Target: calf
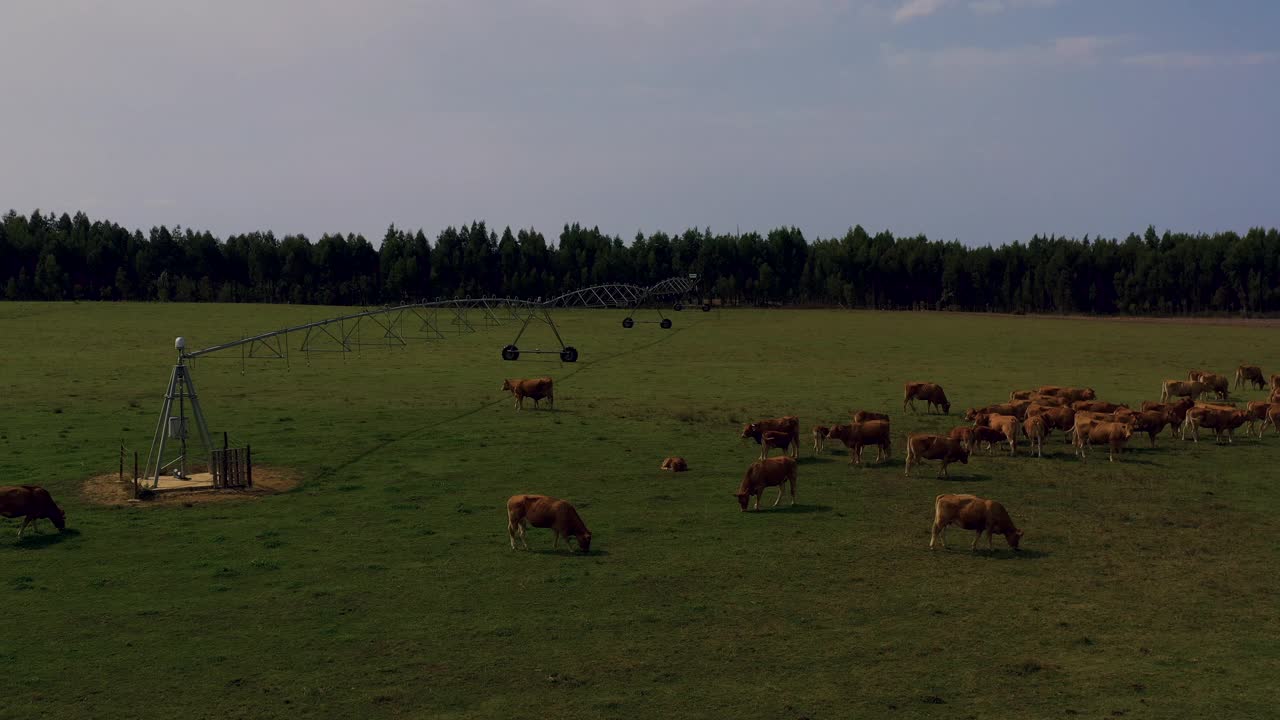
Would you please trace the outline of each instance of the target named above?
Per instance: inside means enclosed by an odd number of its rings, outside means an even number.
[[[47,519],[61,532],[65,527],[65,513],[53,500],[47,490],[40,486],[23,485],[0,487],[0,516],[7,518],[24,517],[18,532],[18,537],[21,538],[28,524],[31,524],[35,532],[39,533],[38,523],[39,519]]]
[[[567,544],[572,548],[569,538],[576,539],[580,550],[585,553],[589,551],[592,537],[573,505],[566,501],[543,495],[514,495],[507,501],[508,523],[508,531],[512,549],[516,550],[516,538],[518,537],[524,549],[529,549],[524,535],[528,525],[538,528],[552,528],[554,539],[553,547],[557,547],[561,537],[565,538]]]
[[[1246,404],[1245,414],[1248,427],[1247,433],[1252,435],[1255,431],[1260,439],[1262,436],[1262,431],[1266,424],[1269,410],[1273,404],[1265,401],[1251,401]]]
[[[984,447],[988,450],[988,454],[994,451],[995,447],[1006,440],[1006,436],[1001,430],[985,426],[973,426],[972,443],[969,449],[971,453],[976,448],[980,448]]]
[[[664,459],[660,467],[660,471],[685,472],[689,470],[687,462],[683,457],[673,456]]]
[[[738,490],[734,495],[738,499],[741,511],[747,511],[750,497],[755,497],[754,509],[759,510],[760,501],[766,487],[776,486],[779,488],[773,507],[777,506],[784,492],[784,484],[790,483],[791,505],[796,503],[797,464],[795,459],[786,456],[759,460],[748,467]]]
[[[763,432],[770,431],[786,433],[790,439],[790,445],[793,449],[792,456],[798,458],[799,454],[800,425],[798,417],[794,416],[782,416],[784,417],[756,421],[745,426],[740,436],[742,438],[752,438],[763,445]]]
[[[970,454],[968,449],[958,440],[936,435],[924,434],[907,434],[907,443],[906,474],[910,478],[910,471],[913,465],[924,460],[939,460],[942,466],[940,478],[948,478],[947,465],[953,462],[967,464]]]
[[[993,534],[1002,534],[1011,548],[1017,552],[1023,532],[1015,526],[1005,508],[998,502],[972,495],[940,494],[935,499],[935,516],[931,532],[930,550],[934,549],[936,542],[945,550],[945,529],[951,525],[957,525],[965,530],[972,530],[977,532],[970,550],[976,550],[977,543],[985,532],[988,538],[989,549],[993,549]]]
[[[986,426],[1001,432],[1009,444],[1011,456],[1016,454],[1016,443],[1020,427],[1020,423],[1016,417],[1011,415],[997,414],[991,414],[986,417]]]
[[[815,454],[822,452],[830,429],[828,426],[823,426],[819,425],[812,428],[813,447]]]
[[[977,428],[970,425],[961,425],[953,428],[948,434],[948,438],[960,441],[962,445],[967,451],[972,452],[975,446],[975,441],[974,439]]]
[[[858,423],[866,422],[871,420],[890,421],[890,417],[886,414],[882,413],[863,410],[859,410],[851,414],[851,418],[853,422]]]

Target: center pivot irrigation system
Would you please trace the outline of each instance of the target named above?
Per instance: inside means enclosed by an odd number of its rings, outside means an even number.
[[[288,362],[291,355],[290,334],[303,334],[301,344],[291,352],[302,352],[309,359],[311,353],[332,352],[347,353],[366,348],[403,348],[415,341],[445,340],[447,333],[475,333],[477,324],[487,328],[513,322],[521,324],[515,338],[500,351],[503,360],[516,361],[524,354],[550,354],[569,364],[578,361],[578,349],[565,343],[551,314],[554,309],[626,309],[623,328],[632,328],[639,322],[652,322],[664,329],[672,328],[672,320],[663,315],[659,303],[672,302],[674,311],[683,311],[686,302],[697,303],[704,312],[711,311],[711,304],[696,295],[698,275],[670,278],[649,287],[626,284],[595,285],[566,293],[543,302],[506,298],[469,298],[415,303],[379,308],[274,330],[189,352],[183,336],[174,340],[178,358],[173,366],[142,478],[157,488],[162,474],[170,471],[175,478],[188,479],[188,415],[196,429],[195,439],[202,447],[201,459],[207,459],[212,469],[213,443],[191,375],[191,360],[238,349],[243,363],[249,359],[278,359]],[[520,349],[517,344],[534,321],[548,325],[560,349]],[[635,320],[636,313],[646,308],[657,312],[659,320]],[[477,312],[480,320],[472,324]]]

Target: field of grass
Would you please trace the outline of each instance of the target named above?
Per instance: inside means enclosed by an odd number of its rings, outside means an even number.
[[[1275,717],[1280,696],[1280,619],[1277,615],[1280,439],[1238,439],[1230,447],[1144,439],[1113,465],[1099,452],[1082,464],[1055,435],[1045,459],[977,456],[940,481],[933,463],[903,478],[903,435],[952,428],[965,407],[1006,399],[1009,389],[1047,383],[1092,385],[1103,399],[1134,402],[1157,397],[1160,380],[1199,366],[1226,373],[1245,360],[1280,371],[1280,333],[1264,327],[1127,323],[1085,320],[821,311],[733,311],[678,314],[674,330],[620,328],[621,312],[560,314],[565,337],[583,353],[577,365],[498,358],[515,330],[506,326],[407,349],[252,363],[242,375],[239,356],[196,361],[193,372],[213,430],[253,444],[255,463],[298,471],[299,489],[267,498],[205,504],[94,506],[81,495],[85,478],[115,470],[118,442],[146,453],[179,333],[195,348],[331,312],[303,307],[0,303],[0,484],[42,483],[68,512],[69,532],[16,539],[17,520],[0,524],[1,718],[592,717],[816,718]],[[757,450],[737,440],[741,422],[796,413],[803,425],[841,421],[856,407],[892,413],[895,457],[885,465],[851,469],[840,452],[802,453],[797,506],[742,514],[731,494]],[[970,534],[952,529],[948,552],[927,550],[933,497],[940,492],[970,492],[1001,500],[1024,532],[1023,551],[969,552]],[[526,491],[573,500],[595,536],[590,555],[553,552],[549,532],[530,529],[531,552],[511,552],[506,541],[504,501]],[[499,389],[503,377],[543,375],[557,380],[557,411],[516,413]],[[901,387],[907,379],[941,382],[955,403],[950,416],[902,414]],[[656,471],[665,454],[685,455],[693,471],[674,476]]]

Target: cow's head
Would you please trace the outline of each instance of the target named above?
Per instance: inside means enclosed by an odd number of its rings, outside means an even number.
[[[760,441],[761,432],[756,423],[750,423],[745,425],[740,436],[743,439],[750,438]]]
[[[50,502],[50,508],[47,517],[59,531],[65,530],[66,522],[66,517],[65,513],[59,506],[54,503]]]
[[[822,438],[827,438],[830,430],[830,428],[826,426],[815,426],[813,429],[814,436]]]
[[[952,453],[958,463],[959,462],[967,465],[970,454],[969,450],[962,444]]]
[[[738,500],[740,506],[740,510],[745,512],[747,510],[750,494],[744,491],[733,493]]]
[[[940,404],[943,409],[945,415],[950,413],[951,403],[944,397]]]
[[[513,386],[511,380],[507,379],[504,379],[502,387],[502,391],[509,391],[513,390]]]
[[[1015,551],[1020,551],[1019,547],[1020,541],[1024,532],[1016,528],[1012,530],[1004,533],[1006,540],[1011,548]]]
[[[987,427],[989,423],[989,415],[986,413],[982,413],[975,413],[970,417],[965,418],[970,420],[974,423],[974,427]]]
[[[979,410],[976,408],[970,408],[966,410],[964,415],[964,419],[968,421],[973,421],[978,414],[979,414]]]
[[[592,534],[588,531],[584,531],[581,535],[576,536],[579,548],[582,553],[589,553],[592,538]]]

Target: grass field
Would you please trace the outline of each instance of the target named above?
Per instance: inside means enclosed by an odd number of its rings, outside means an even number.
[[[966,407],[1006,399],[1009,389],[1047,383],[1092,385],[1101,398],[1132,402],[1157,398],[1160,380],[1201,366],[1225,373],[1246,360],[1280,372],[1280,335],[1272,328],[949,315],[808,311],[682,312],[669,332],[647,325],[623,331],[618,311],[558,315],[582,359],[575,365],[498,358],[515,329],[503,327],[410,348],[255,363],[242,375],[239,357],[196,361],[193,371],[213,430],[253,444],[256,464],[298,471],[301,487],[274,497],[208,504],[94,506],[80,492],[85,478],[115,470],[117,443],[146,452],[179,333],[195,348],[295,321],[325,317],[327,309],[298,307],[0,303],[0,484],[45,484],[68,513],[69,532],[16,540],[17,520],[0,525],[0,593],[6,621],[0,640],[0,718],[595,717],[813,718],[1277,717],[1280,654],[1277,438],[1241,439],[1226,448],[1161,439],[1155,451],[1140,442],[1115,465],[1099,452],[1082,464],[1055,435],[1045,459],[977,456],[943,482],[934,464],[903,478],[904,434],[950,429]],[[803,425],[843,420],[853,408],[891,411],[895,457],[885,465],[852,470],[834,448],[820,458],[804,448],[796,507],[741,514],[731,494],[757,450],[736,439],[742,421],[797,413]],[[933,497],[940,492],[970,492],[1001,500],[1025,532],[1022,551],[969,552],[969,534],[952,529],[948,552],[927,550]],[[531,553],[510,551],[505,532],[505,498],[525,491],[573,500],[595,536],[589,556],[553,551],[549,531],[530,530]],[[498,389],[504,376],[554,376],[558,410],[516,413]],[[909,379],[943,383],[954,403],[951,416],[901,414],[901,387]],[[687,457],[693,471],[675,477],[656,470],[668,453]]]

